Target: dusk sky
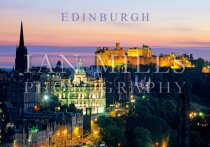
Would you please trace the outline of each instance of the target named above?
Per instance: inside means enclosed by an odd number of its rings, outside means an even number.
[[[20,24],[21,18],[24,26],[25,45],[30,46],[61,46],[65,47],[74,46],[113,46],[115,42],[119,42],[124,46],[140,46],[144,43],[154,47],[182,48],[205,48],[205,50],[209,50],[210,42],[210,0],[184,0],[186,1],[178,0],[173,1],[165,0],[131,0],[107,0],[105,1],[99,0],[34,0],[0,0],[0,46],[17,46],[19,41]],[[150,13],[149,22],[98,22],[61,22],[61,12],[76,13],[118,13]],[[3,62],[4,51],[0,47],[0,62]],[[42,51],[42,49],[38,49],[37,52]]]
[[[10,1],[6,0],[1,0],[0,9],[0,27],[0,45],[17,45],[19,37],[20,20],[22,18],[24,25],[24,31],[27,45],[33,45],[80,46],[111,45],[117,41],[121,42],[127,45],[136,45],[144,43],[156,46],[172,46],[199,45],[203,46],[208,44],[205,42],[210,42],[210,2],[207,0],[188,0],[184,2],[181,0],[172,1],[164,0],[149,0],[145,1],[133,0],[108,0],[104,1],[94,0],[81,0],[77,1],[73,0],[25,0],[14,0]],[[76,12],[80,13],[85,12],[101,12],[106,13],[115,12],[122,13],[120,12],[131,13],[133,12],[142,13],[150,12],[150,22],[126,22],[92,22],[61,22],[61,12]]]

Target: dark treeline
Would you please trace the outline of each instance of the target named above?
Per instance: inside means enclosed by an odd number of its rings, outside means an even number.
[[[178,138],[180,130],[179,128],[180,124],[179,100],[181,95],[178,91],[177,87],[171,85],[170,89],[170,93],[164,92],[160,93],[158,87],[153,88],[150,93],[146,93],[144,94],[146,98],[142,99],[140,94],[138,98],[135,103],[129,103],[129,112],[125,115],[118,117],[107,117],[103,116],[99,118],[98,123],[102,130],[101,131],[102,140],[109,146],[123,146],[136,147],[161,146],[166,143],[170,147],[175,147],[179,146],[179,138]],[[157,73],[152,72],[145,74],[139,74],[139,77],[143,77],[145,76],[150,77],[153,82],[186,82],[182,90],[190,99],[190,107],[187,115],[192,111],[204,114],[193,119],[185,118],[189,120],[189,138],[190,146],[207,146],[210,142],[209,112],[210,102],[209,95],[210,97],[210,75],[206,74],[202,74],[201,70],[197,68],[193,69],[187,69],[182,73],[177,74],[170,69],[169,74]],[[131,69],[131,78],[135,73]],[[151,69],[151,71],[156,69]]]

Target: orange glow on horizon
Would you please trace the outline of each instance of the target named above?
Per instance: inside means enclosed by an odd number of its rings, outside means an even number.
[[[145,30],[138,29],[135,25],[133,28],[115,26],[108,24],[72,24],[65,24],[58,22],[52,25],[45,24],[34,24],[27,21],[23,21],[24,32],[25,42],[26,46],[32,45],[36,45],[61,46],[112,46],[116,42],[121,42],[125,46],[139,46],[143,44],[147,44],[151,46],[159,46],[182,47],[190,47],[197,46],[194,44],[186,44],[183,42],[209,42],[208,38],[210,38],[210,34],[202,34],[201,32],[197,32],[184,34],[180,32],[161,31],[155,30],[152,32],[150,31],[154,28],[149,29],[150,26],[143,26]],[[0,31],[1,35],[0,45],[18,45],[19,39],[20,23],[15,22],[15,25],[10,24],[3,26]]]

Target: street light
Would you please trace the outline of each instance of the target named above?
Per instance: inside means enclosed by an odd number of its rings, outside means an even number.
[[[94,134],[97,135],[99,133],[96,131],[94,131]]]
[[[93,119],[95,120],[96,123],[98,119],[97,118]]]
[[[203,112],[199,112],[199,116],[202,117],[204,116],[204,113]]]
[[[44,100],[48,100],[48,96],[46,94],[44,97]]]
[[[135,99],[133,99],[129,102],[134,103],[135,103]]]

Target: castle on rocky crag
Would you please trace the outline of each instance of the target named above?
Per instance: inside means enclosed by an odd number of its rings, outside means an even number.
[[[105,66],[118,67],[125,66],[129,65],[130,67],[135,68],[138,64],[145,65],[156,65],[159,61],[159,66],[162,67],[170,67],[174,69],[178,69],[181,68],[180,63],[185,66],[185,67],[190,68],[194,67],[190,60],[190,56],[186,55],[182,56],[175,53],[172,53],[168,55],[164,54],[160,55],[158,59],[158,57],[152,54],[152,50],[149,46],[145,45],[141,47],[135,47],[126,49],[122,47],[120,47],[120,43],[116,43],[116,47],[113,49],[106,47],[98,47],[96,48],[95,57],[95,65],[100,66]]]

